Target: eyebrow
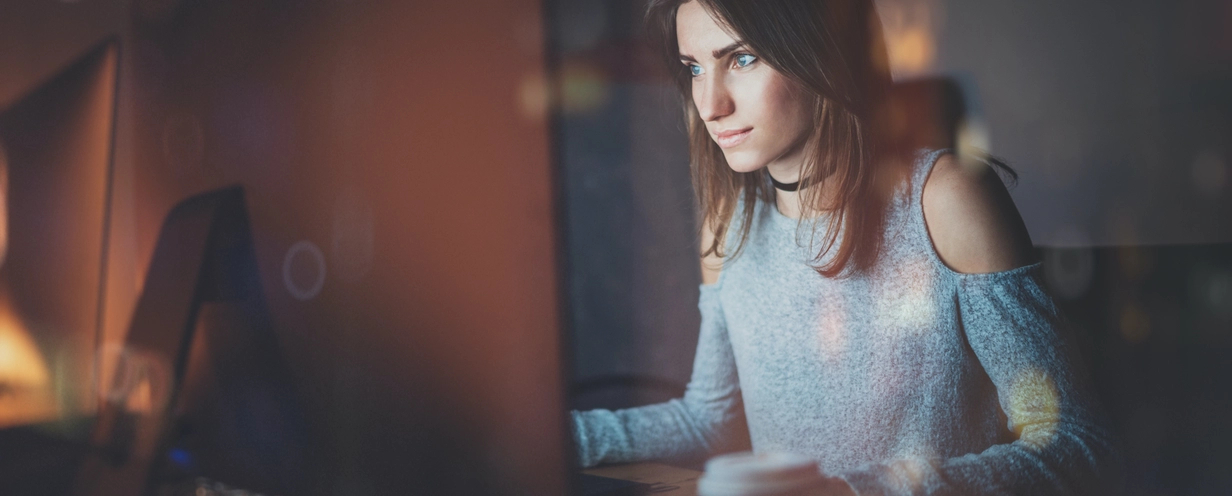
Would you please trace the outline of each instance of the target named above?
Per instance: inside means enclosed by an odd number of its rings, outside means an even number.
[[[734,51],[745,46],[744,42],[740,41],[737,41],[724,47],[712,52],[712,57],[716,59],[724,57]],[[696,62],[696,59],[689,55],[681,54],[680,57],[681,61]]]

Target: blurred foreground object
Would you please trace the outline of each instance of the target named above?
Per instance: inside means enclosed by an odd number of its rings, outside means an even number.
[[[99,44],[0,114],[0,149],[5,155],[0,178],[0,275],[0,427],[63,420],[92,413],[96,399],[96,354],[99,342],[107,224],[119,54],[118,42],[113,39]]]

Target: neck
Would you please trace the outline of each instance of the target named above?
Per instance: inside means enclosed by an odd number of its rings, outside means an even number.
[[[800,199],[802,194],[811,195],[813,187],[824,187],[824,184],[805,183],[801,181],[800,173],[801,169],[798,164],[793,167],[775,167],[774,163],[767,167],[766,171],[774,181],[785,184],[799,184],[795,191],[789,191],[775,188],[775,200],[779,212],[788,217],[798,219],[805,215],[801,208]]]
[[[767,174],[770,178],[772,184],[775,189],[780,191],[791,192],[797,191],[801,185],[800,181],[785,184],[778,181],[771,175]]]
[[[801,172],[801,163],[785,164],[780,161],[770,163],[766,167],[766,172],[776,181],[786,184],[795,183],[800,180]]]
[[[779,212],[788,217],[794,219],[817,217],[830,210],[814,205],[802,208],[801,199],[816,198],[820,205],[831,205],[835,194],[832,183],[823,179],[819,181],[802,184],[798,190],[793,192],[775,189],[775,202]],[[820,190],[814,198],[814,193],[816,189]]]
[[[776,205],[780,213],[790,218],[797,219],[803,216],[800,203],[800,194],[806,192],[811,188],[805,188],[792,192],[779,190],[775,189],[775,199]]]

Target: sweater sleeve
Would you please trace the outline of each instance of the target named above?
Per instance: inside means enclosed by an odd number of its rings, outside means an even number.
[[[580,465],[588,467],[604,463],[619,463],[661,459],[699,458],[708,455],[747,447],[748,437],[740,388],[731,346],[719,300],[718,287],[720,283],[702,286],[699,301],[701,323],[692,376],[683,397],[663,403],[615,411],[600,409],[582,412],[572,411],[572,430]]]
[[[867,465],[841,476],[861,495],[952,494],[1038,494],[1042,495],[1087,494],[1113,494],[1119,477],[1119,457],[1097,412],[1093,391],[1081,368],[1074,343],[1065,336],[1065,323],[1041,281],[1040,263],[1002,272],[958,275],[957,296],[962,328],[971,349],[995,387],[1014,442],[992,446],[981,452],[948,459],[900,459]]]

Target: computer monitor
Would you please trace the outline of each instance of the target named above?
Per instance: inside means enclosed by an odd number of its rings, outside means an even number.
[[[197,195],[178,204],[166,218],[107,395],[91,433],[90,454],[80,470],[73,473],[77,496],[199,493],[198,488],[213,489],[220,480],[244,490],[276,494],[309,494],[315,486],[309,459],[322,457],[310,449],[315,432],[308,427],[299,389],[290,377],[270,322],[260,283],[242,187],[231,187]],[[205,486],[197,480],[203,477],[212,481]]]
[[[567,464],[562,372],[556,208],[550,147],[551,124],[544,106],[548,80],[541,47],[542,5],[537,0],[306,2],[287,0],[221,0],[208,2],[173,2],[166,15],[150,16],[134,8],[133,105],[133,209],[138,261],[150,260],[160,224],[174,204],[193,195],[235,183],[245,188],[260,281],[278,342],[317,432],[310,449],[330,457],[305,475],[320,494],[564,494]]]
[[[0,428],[69,419],[90,413],[95,406],[95,353],[99,337],[105,272],[104,267],[117,88],[118,44],[114,39],[103,42],[0,113],[0,144],[4,168],[0,169],[0,343]]]

